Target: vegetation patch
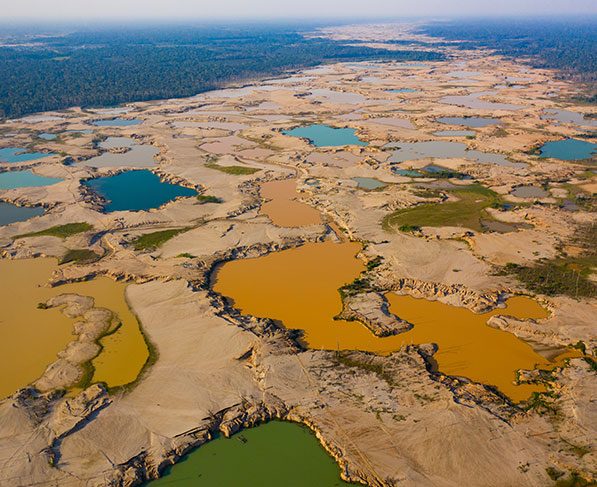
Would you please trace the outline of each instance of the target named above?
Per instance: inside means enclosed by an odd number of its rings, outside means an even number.
[[[358,368],[358,369],[376,374],[379,378],[383,380],[391,387],[393,386],[393,381],[392,376],[384,371],[383,365],[375,363],[375,357],[371,357],[367,360],[362,360],[362,357],[355,357],[353,352],[336,352],[336,361],[340,364],[350,368]]]
[[[142,235],[133,240],[131,243],[136,250],[144,250],[155,249],[159,247],[167,241],[177,235],[183,233],[192,229],[192,227],[186,227],[184,228],[163,230]]]
[[[92,225],[86,222],[79,222],[77,223],[72,223],[51,227],[42,231],[18,235],[14,237],[15,239],[28,237],[47,236],[53,236],[61,238],[66,238],[72,235],[89,231],[93,229]]]
[[[491,219],[484,210],[489,207],[501,207],[501,197],[496,193],[479,185],[473,185],[468,187],[448,191],[460,200],[438,203],[427,203],[409,208],[397,210],[383,219],[382,226],[386,231],[392,231],[397,228],[402,231],[412,231],[424,226],[439,227],[452,226],[465,228],[482,233],[486,229],[481,225],[480,218]]]
[[[340,294],[342,298],[349,296],[355,295],[360,293],[371,288],[371,284],[368,278],[356,278],[352,283],[342,286],[339,290]]]
[[[597,295],[597,284],[590,279],[590,275],[597,269],[597,230],[593,225],[579,231],[573,243],[585,249],[581,255],[571,256],[563,255],[550,260],[544,259],[533,265],[527,266],[509,263],[498,273],[504,275],[509,274],[514,275],[525,284],[526,288],[534,292],[550,296],[557,295],[566,295],[576,297],[593,297]]]
[[[206,164],[206,167],[224,172],[224,173],[234,175],[251,175],[261,170],[256,168],[241,166],[221,166],[217,164],[213,163],[208,163],[210,164]]]
[[[202,204],[211,203],[221,203],[221,201],[219,198],[212,195],[203,195],[201,194],[197,196],[197,200]]]
[[[593,486],[597,485],[594,481],[588,481],[580,476],[577,472],[572,472],[569,477],[565,479],[561,479],[556,482],[555,487],[586,487]]]
[[[100,259],[100,255],[88,249],[71,249],[66,252],[59,262],[59,265],[61,265],[73,262],[80,264],[87,264],[95,262]]]

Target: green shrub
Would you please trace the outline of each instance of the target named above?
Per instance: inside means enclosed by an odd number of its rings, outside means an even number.
[[[42,231],[18,235],[14,237],[15,239],[28,237],[45,236],[54,236],[62,238],[65,238],[78,233],[82,233],[93,229],[92,225],[86,222],[79,222],[77,223],[72,223],[51,227]]]
[[[184,228],[163,230],[142,235],[133,240],[131,243],[136,250],[140,250],[155,249],[159,247],[168,240],[181,233],[191,230],[191,227],[186,227]]]

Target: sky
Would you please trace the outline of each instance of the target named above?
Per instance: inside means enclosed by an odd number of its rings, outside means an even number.
[[[296,18],[310,19],[325,18],[392,18],[421,16],[444,17],[457,17],[467,15],[506,15],[597,14],[597,0],[366,0],[158,0],[16,0],[0,0],[0,9],[4,20],[15,19],[56,20],[80,19],[93,20],[113,19],[202,20],[218,18],[243,19]]]

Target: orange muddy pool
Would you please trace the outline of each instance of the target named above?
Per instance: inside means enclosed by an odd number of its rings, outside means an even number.
[[[261,214],[266,214],[272,221],[276,225],[286,227],[311,225],[321,223],[321,218],[319,212],[313,208],[305,204],[295,200],[298,196],[296,189],[296,179],[287,179],[263,183],[260,187],[260,193],[262,197],[268,201],[261,206]]]
[[[538,385],[513,385],[517,369],[531,369],[538,365],[548,365],[549,361],[535,352],[531,346],[509,333],[489,327],[485,324],[492,315],[505,314],[520,318],[540,319],[547,316],[547,312],[534,300],[524,297],[515,297],[508,300],[507,307],[480,315],[466,309],[407,296],[387,295],[393,313],[414,324],[414,328],[405,333],[388,337],[377,337],[361,323],[333,319],[343,308],[338,288],[354,280],[365,267],[355,256],[361,246],[356,243],[327,243],[309,243],[297,248],[274,253],[258,258],[232,261],[223,265],[217,273],[214,290],[232,299],[235,307],[247,314],[279,320],[289,329],[304,329],[304,338],[309,347],[315,349],[355,349],[382,354],[388,354],[407,344],[435,343],[439,346],[435,357],[440,371],[447,374],[467,377],[475,381],[496,386],[515,401],[526,399],[532,392],[543,390]]]

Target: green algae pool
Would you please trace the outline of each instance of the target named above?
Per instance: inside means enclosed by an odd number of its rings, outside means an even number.
[[[345,482],[340,478],[340,469],[333,459],[327,454],[313,434],[305,427],[298,424],[279,421],[273,421],[237,434],[230,438],[221,437],[203,445],[184,457],[179,463],[167,469],[163,477],[147,484],[146,487],[195,487],[208,486],[213,487],[241,485],[245,487],[326,487],[358,485]]]

